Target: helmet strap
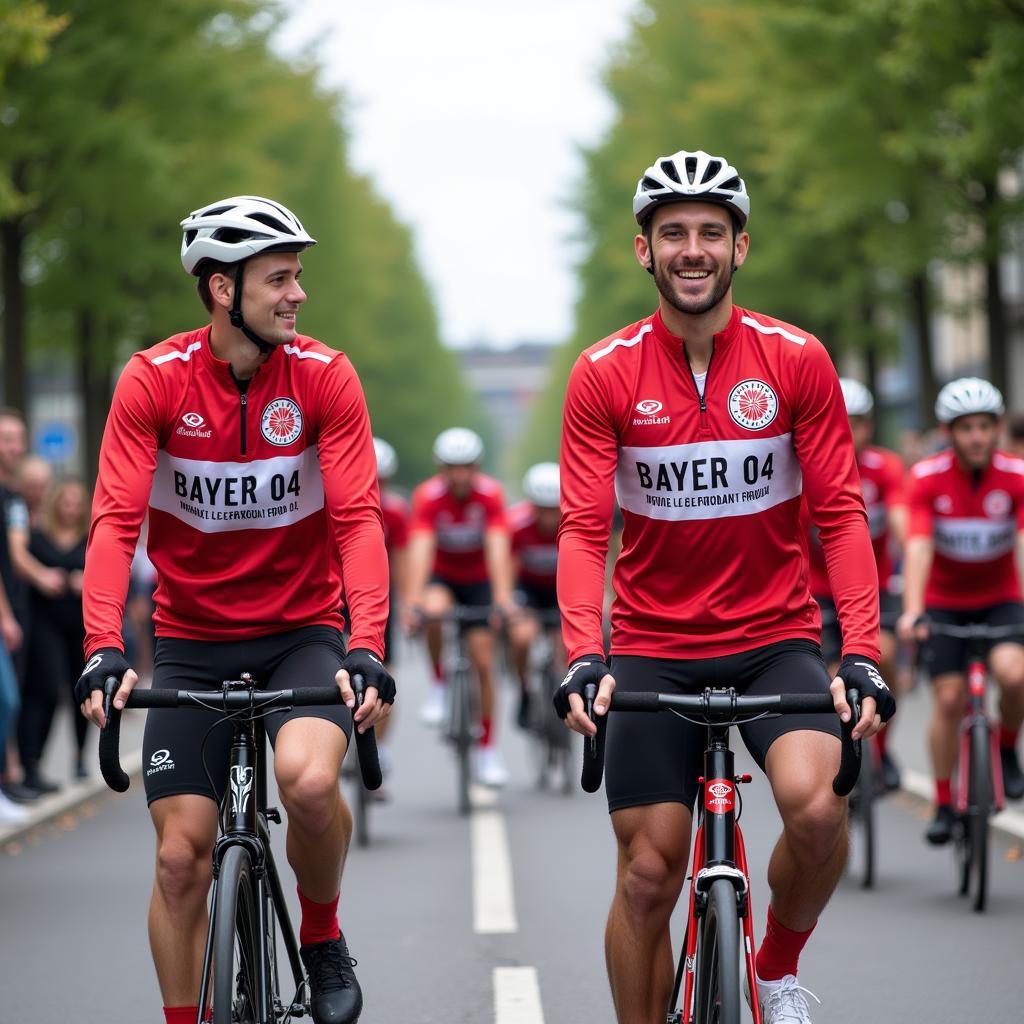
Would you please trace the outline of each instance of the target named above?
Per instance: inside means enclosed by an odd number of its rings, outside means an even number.
[[[245,323],[241,310],[241,299],[243,288],[246,260],[239,262],[236,274],[232,307],[229,312],[229,318],[231,326],[241,331],[258,349],[264,356],[272,351],[272,346],[256,333]]]

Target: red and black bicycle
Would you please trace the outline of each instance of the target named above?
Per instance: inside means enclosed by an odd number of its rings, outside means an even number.
[[[708,738],[697,803],[698,823],[694,843],[687,924],[666,1019],[667,1024],[739,1024],[741,1017],[741,963],[751,992],[756,992],[754,965],[755,949],[748,868],[739,819],[743,808],[737,785],[751,781],[750,775],[736,775],[729,739],[729,728],[760,718],[784,714],[827,713],[835,710],[831,694],[787,694],[771,696],[743,696],[731,689],[707,689],[696,695],[657,693],[613,693],[611,711],[670,712],[707,727]],[[841,765],[832,785],[837,795],[848,796],[859,776],[861,743],[852,740],[852,729],[859,716],[858,692],[849,690],[847,699],[854,712],[850,723],[843,725]],[[597,718],[598,733],[585,741],[582,786],[592,793],[601,786],[606,718]],[[597,687],[587,686],[583,697],[590,717]],[[761,1024],[761,1014],[754,998],[749,1020]]]

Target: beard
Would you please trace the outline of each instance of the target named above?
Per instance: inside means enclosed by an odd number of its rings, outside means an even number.
[[[704,314],[715,308],[723,299],[730,289],[735,268],[730,265],[728,270],[717,268],[712,270],[711,280],[713,284],[711,291],[705,298],[696,297],[692,298],[680,296],[676,290],[671,270],[660,265],[654,261],[654,276],[657,289],[663,298],[680,313],[691,316]],[[706,267],[698,267],[690,268],[684,267],[681,269],[709,269]]]

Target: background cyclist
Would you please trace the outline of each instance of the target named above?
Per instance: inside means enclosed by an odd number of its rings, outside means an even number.
[[[544,462],[530,467],[523,479],[524,501],[509,510],[515,592],[520,611],[509,618],[507,628],[512,662],[521,685],[517,724],[526,729],[530,722],[530,691],[529,668],[530,651],[542,628],[537,612],[557,613],[556,575],[560,493],[559,468],[556,463]],[[557,669],[560,675],[565,669],[565,651],[559,628],[549,626],[546,630],[553,649]]]
[[[920,616],[948,624],[1021,625],[1021,639],[994,645],[989,654],[989,666],[999,691],[1000,749],[1005,795],[1016,800],[1024,796],[1024,778],[1015,746],[1024,717],[1024,619],[1020,568],[1024,544],[1024,463],[997,449],[1004,404],[999,390],[980,378],[961,378],[946,385],[938,395],[935,411],[952,447],[914,465],[911,470],[910,515],[904,567],[904,603],[898,626],[902,638],[926,640],[926,656],[935,698],[929,730],[929,746],[935,780],[935,815],[925,834],[932,844],[945,844],[951,837],[954,820],[950,782],[958,754],[960,722],[966,698],[965,641],[938,635],[929,638]]]
[[[895,631],[896,620],[901,610],[900,597],[892,591],[894,555],[903,545],[907,518],[904,464],[896,453],[870,443],[873,435],[873,396],[864,385],[852,378],[840,378],[844,402],[849,419],[879,581],[881,673],[889,681],[900,679],[896,663],[898,646]],[[822,647],[826,663],[833,674],[839,663],[842,641],[823,551],[817,529],[812,524],[809,531],[810,591],[823,610]],[[886,789],[899,789],[900,772],[886,746],[891,724],[876,734],[874,739],[880,755],[882,778]],[[899,686],[893,686],[894,693],[899,696]]]
[[[805,550],[800,531],[801,490],[821,533],[844,636],[844,659],[831,688],[839,715],[850,716],[844,686],[854,683],[866,697],[855,735],[870,736],[895,707],[878,673],[878,585],[854,453],[838,378],[821,343],[798,328],[732,305],[732,277],[747,257],[749,198],[738,172],[719,156],[683,151],[658,160],[642,174],[634,199],[636,260],[654,276],[660,300],[657,312],[583,351],[572,372],[565,402],[561,456],[562,516],[559,538],[558,593],[570,666],[555,705],[575,731],[593,734],[580,694],[587,683],[600,683],[596,712],[605,715],[612,688],[677,690],[732,683],[749,693],[801,690],[827,692],[831,684],[820,651],[820,615],[808,589]],[[618,848],[617,881],[605,935],[613,1001],[620,1023],[641,1024],[663,1019],[673,980],[669,920],[686,874],[691,822],[705,731],[672,716],[612,715],[607,733],[605,786]],[[798,957],[840,876],[846,856],[846,804],[830,788],[839,761],[838,716],[762,720],[743,727],[744,740],[770,779],[784,828],[770,862],[771,907],[756,966],[764,1024],[810,1021],[806,1000],[796,978]],[[616,495],[624,515],[622,550],[616,563],[611,671],[602,652],[601,615],[605,554]]]
[[[345,355],[296,332],[297,311],[305,301],[298,253],[315,244],[293,213],[274,201],[242,195],[203,207],[183,221],[182,261],[211,316],[211,323],[133,355],[118,381],[104,432],[85,572],[86,669],[75,689],[84,714],[102,725],[102,683],[109,674],[123,680],[114,700],[119,708],[138,679],[124,658],[121,629],[132,554],[149,504],[149,555],[157,569],[154,688],[218,689],[245,670],[267,687],[303,687],[337,679],[345,704],[280,712],[267,717],[277,785],[288,815],[287,854],[299,884],[301,953],[309,976],[314,1024],[356,1021],[363,1001],[338,920],[339,879],[351,832],[351,815],[339,792],[338,773],[353,725],[352,673],[367,678],[366,703],[354,713],[360,728],[367,728],[388,712],[395,685],[381,663],[388,598],[388,574],[369,421],[358,377]],[[157,838],[156,875],[149,915],[150,940],[168,1024],[194,1024],[207,925],[207,895],[231,734],[230,724],[205,710],[150,712],[143,745],[145,787]],[[346,653],[341,639],[343,595],[352,611],[350,650]]]
[[[456,606],[477,610],[492,608],[506,615],[516,611],[512,596],[510,544],[501,485],[479,469],[485,450],[479,435],[465,428],[454,427],[440,433],[432,448],[439,472],[416,488],[412,498],[412,517],[408,561],[408,590],[403,609],[409,629],[418,629],[423,615],[434,620],[425,625],[426,640],[433,676],[430,694],[420,714],[426,724],[439,725],[444,717],[446,693],[443,666],[443,630],[439,618]],[[467,649],[480,685],[480,733],[475,766],[478,780],[485,785],[502,786],[508,778],[496,741],[496,688],[494,662],[496,629],[487,623],[466,630]]]

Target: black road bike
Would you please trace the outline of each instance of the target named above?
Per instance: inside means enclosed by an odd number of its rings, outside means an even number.
[[[213,851],[213,885],[210,900],[210,923],[204,953],[197,1024],[280,1024],[310,1014],[310,993],[271,848],[268,823],[281,823],[280,810],[267,804],[264,718],[271,712],[299,706],[320,706],[340,703],[338,686],[262,691],[247,672],[238,680],[224,682],[220,691],[132,690],[126,708],[202,708],[219,713],[233,726],[228,781],[220,812],[220,834]],[[119,764],[120,711],[113,707],[112,697],[119,683],[111,677],[105,688],[105,725],[99,737],[100,770],[108,786],[119,793],[128,790],[130,780]],[[373,729],[361,734],[353,729],[364,784],[372,790],[380,785],[381,777]],[[353,687],[361,704],[366,681],[354,675]],[[279,941],[284,948],[287,964],[279,963]],[[284,989],[284,972],[290,971],[291,983]]]
[[[728,734],[732,726],[783,714],[826,713],[835,711],[831,694],[789,694],[770,696],[741,696],[733,688],[713,689],[692,695],[653,692],[613,693],[610,711],[671,712],[688,721],[707,726],[707,744],[696,809],[698,817],[690,879],[689,912],[665,1024],[739,1024],[741,1017],[741,966],[744,962],[749,992],[756,993],[751,893],[743,837],[738,823],[743,809],[737,785],[751,781],[751,775],[736,775]],[[860,712],[858,692],[851,689],[846,696],[853,712],[850,723],[843,724],[841,764],[832,786],[838,796],[848,796],[858,778],[861,745],[851,737]],[[585,739],[582,785],[587,792],[595,792],[602,782],[606,717],[593,718],[593,703],[598,687],[589,684],[584,695],[587,712],[599,727],[596,736]],[[758,1001],[753,997],[749,1020],[762,1024]]]
[[[531,660],[533,690],[528,727],[533,739],[536,756],[537,785],[541,789],[548,789],[558,785],[563,794],[569,795],[573,789],[571,762],[573,755],[573,734],[552,710],[552,702],[565,674],[565,665],[557,662],[554,646],[550,634],[560,628],[561,618],[557,609],[532,609],[523,612],[536,615],[541,626],[541,633],[535,645],[538,658]]]

